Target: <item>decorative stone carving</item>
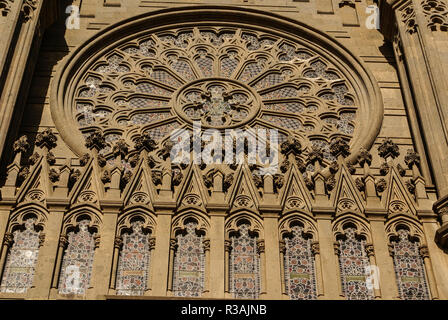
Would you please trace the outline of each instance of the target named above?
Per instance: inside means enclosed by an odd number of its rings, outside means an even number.
[[[25,21],[31,20],[34,16],[34,13],[37,8],[38,2],[38,0],[24,0],[23,3],[22,7],[22,11],[21,11]]]
[[[311,150],[308,155],[307,162],[314,165],[316,162],[322,163],[323,159],[323,152],[321,148],[317,146],[313,146]]]
[[[69,177],[69,183],[72,185],[77,182],[80,176],[81,176],[81,172],[77,169],[73,170],[72,170]]]
[[[399,164],[397,164],[397,170],[400,176],[402,176],[402,177],[406,175],[406,170]]]
[[[85,154],[83,154],[80,159],[80,165],[83,167],[87,165],[87,164],[90,160],[91,156],[87,153]]]
[[[54,165],[56,163],[56,159],[55,155],[51,152],[48,152],[46,158],[48,164],[50,165]]]
[[[417,26],[415,11],[413,6],[411,2],[407,5],[407,6],[402,9],[401,10],[401,19],[404,24],[405,24],[406,28],[406,32],[412,34],[416,33],[418,25]]]
[[[439,30],[442,31],[448,31],[448,9],[446,3],[442,0],[424,0],[421,4],[424,14],[427,20],[427,26],[430,30],[435,31]]]
[[[144,192],[138,191],[140,192],[136,192],[131,196],[130,200],[131,204],[147,204],[149,201],[149,196]]]
[[[86,138],[86,147],[90,149],[95,149],[98,151],[103,149],[107,146],[106,141],[102,132],[98,130],[96,131]]]
[[[152,138],[148,132],[145,132],[137,138],[135,145],[135,148],[140,151],[144,149],[148,151],[149,152],[151,152],[157,148],[157,144],[155,140],[153,139]]]
[[[36,151],[29,159],[29,164],[32,166],[37,163],[38,159],[39,161],[40,156]]]
[[[89,190],[85,190],[81,192],[78,198],[78,202],[84,202],[93,203],[97,201],[97,197],[95,192]]]
[[[284,175],[280,174],[277,174],[273,176],[274,180],[274,185],[277,190],[282,188],[284,184]]]
[[[224,179],[223,184],[224,191],[226,191],[230,188],[234,181],[234,174],[232,173],[228,174],[227,174]]]
[[[361,167],[363,167],[366,162],[370,167],[372,160],[372,156],[370,152],[364,148],[362,148],[358,156],[357,160]]]
[[[385,159],[385,160],[390,157],[394,159],[398,157],[400,153],[398,145],[391,140],[393,139],[387,138],[386,138],[378,148],[378,152],[379,156]]]
[[[409,149],[404,159],[405,163],[411,170],[413,166],[415,166],[419,167],[420,165],[420,155],[411,149]]]
[[[295,155],[299,155],[301,152],[301,144],[299,140],[295,137],[291,135],[287,137],[287,140],[282,143],[280,147],[281,153],[285,154],[286,155],[290,153],[292,153]]]
[[[109,170],[104,170],[101,177],[101,180],[104,184],[112,182],[111,181],[111,174]]]
[[[386,180],[382,178],[380,179],[375,183],[376,189],[377,192],[380,193],[384,192],[385,188],[386,190],[387,185]]]
[[[38,189],[32,189],[26,194],[25,198],[27,201],[42,202],[45,200],[45,194],[42,190]]]
[[[129,146],[124,139],[121,139],[117,141],[113,147],[112,152],[113,153],[115,157],[121,156],[124,159],[127,155],[129,150]]]
[[[54,134],[50,128],[49,128],[47,129],[46,129],[42,132],[37,134],[36,138],[35,143],[37,146],[42,148],[45,147],[49,150],[55,147],[56,145],[57,138]]]
[[[55,169],[51,169],[49,173],[49,178],[51,182],[56,183],[58,181],[59,181],[60,176],[60,172]]]
[[[332,191],[336,185],[336,180],[334,175],[332,175],[326,180],[325,184],[328,191]]]
[[[11,3],[15,1],[13,0],[0,0],[0,12],[4,17],[8,15],[8,14],[11,10]]]
[[[285,205],[286,209],[295,209],[293,208],[301,209],[305,208],[305,204],[304,200],[298,197],[296,197],[292,196],[287,199]]]
[[[152,180],[155,186],[163,184],[162,183],[162,172],[159,170],[153,170],[151,174],[152,176]]]
[[[361,192],[365,190],[365,184],[364,180],[360,178],[356,178],[355,180],[355,184],[358,190]]]
[[[25,153],[28,151],[29,147],[28,139],[27,136],[24,135],[14,142],[13,147],[13,151],[16,153]]]
[[[386,176],[389,173],[390,169],[389,165],[385,162],[380,165],[380,173],[382,176]]]
[[[330,145],[330,152],[333,156],[337,157],[340,155],[345,158],[349,155],[350,155],[350,150],[349,146],[345,140],[341,138],[336,138],[338,139],[333,140]]]

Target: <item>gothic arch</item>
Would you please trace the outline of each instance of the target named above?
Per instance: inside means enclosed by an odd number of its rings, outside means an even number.
[[[353,226],[356,230],[356,234],[365,238],[366,243],[371,243],[371,232],[368,221],[364,218],[357,215],[353,213],[348,212],[340,216],[334,220],[333,225],[333,233],[336,240],[339,237],[344,235],[344,230],[349,226]]]
[[[137,220],[142,221],[142,228],[148,231],[152,235],[156,234],[155,233],[157,223],[155,215],[142,205],[138,205],[131,208],[125,209],[121,214],[117,222],[117,236],[119,236],[124,232],[129,231],[132,227],[132,222],[137,221]]]
[[[279,226],[280,236],[281,240],[287,234],[291,233],[291,227],[297,223],[304,227],[304,234],[311,234],[313,241],[318,241],[318,232],[317,228],[316,223],[308,214],[300,212],[301,211],[294,211],[296,212],[291,212],[285,216],[281,218],[279,222]]]
[[[210,228],[209,219],[204,213],[197,209],[190,208],[186,208],[181,210],[177,216],[173,220],[172,224],[171,233],[172,233],[171,238],[175,238],[176,235],[184,229],[186,224],[191,221],[196,221],[197,225],[197,231],[205,235],[209,235]]]
[[[36,218],[35,226],[41,230],[44,230],[46,223],[48,219],[48,211],[42,206],[38,204],[34,203],[27,203],[17,208],[11,212],[10,218],[8,226],[8,232],[12,232],[18,227],[24,224],[26,219],[31,215]]]
[[[264,239],[264,232],[263,223],[260,218],[256,215],[246,210],[244,212],[240,212],[238,215],[234,215],[228,218],[225,224],[225,231],[226,239],[229,239],[230,235],[238,232],[240,225],[247,223],[250,225],[249,231],[256,234],[259,239]]]
[[[78,222],[86,218],[90,219],[89,229],[95,232],[95,233],[99,233],[102,222],[101,214],[93,205],[83,204],[85,205],[78,206],[74,209],[66,213],[63,223],[62,235],[65,235],[77,228]]]
[[[421,245],[425,245],[426,241],[422,227],[422,225],[414,218],[407,215],[401,214],[402,215],[396,216],[391,219],[386,223],[385,228],[387,238],[390,242],[391,238],[397,237],[397,231],[403,228],[407,229],[411,238],[417,238],[420,244]]]

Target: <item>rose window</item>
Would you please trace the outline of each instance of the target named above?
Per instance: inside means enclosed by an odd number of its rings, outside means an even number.
[[[280,142],[292,134],[300,141],[304,153],[315,145],[323,148],[325,159],[333,161],[328,147],[335,138],[343,138],[355,149],[371,144],[379,128],[381,113],[379,91],[361,65],[338,45],[328,40],[326,45],[314,43],[306,28],[293,33],[272,31],[266,26],[256,27],[235,23],[201,21],[197,23],[179,21],[176,28],[167,27],[154,29],[140,26],[136,32],[111,29],[103,40],[94,40],[89,49],[73,55],[56,80],[58,105],[52,105],[52,113],[61,134],[76,153],[86,152],[80,135],[89,136],[93,131],[101,130],[110,146],[101,152],[108,154],[118,139],[125,139],[131,146],[141,134],[147,133],[158,143],[165,141],[176,128],[192,130],[195,123],[200,123],[203,129],[278,129]],[[64,112],[59,112],[61,104]]]

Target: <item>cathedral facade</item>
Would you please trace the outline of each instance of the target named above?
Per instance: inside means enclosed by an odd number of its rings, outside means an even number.
[[[178,299],[191,298],[307,300],[321,299],[350,300],[425,300],[448,299],[448,81],[448,2],[441,0],[233,0],[158,1],[131,0],[0,0],[0,29],[4,38],[0,45],[0,158],[0,299]],[[276,155],[275,166],[266,171],[257,147],[262,141],[268,146],[264,156]],[[183,149],[184,161],[174,161],[173,152],[184,137],[200,140]],[[224,134],[229,131],[243,133],[242,140]],[[194,155],[207,153],[212,159],[196,159]]]

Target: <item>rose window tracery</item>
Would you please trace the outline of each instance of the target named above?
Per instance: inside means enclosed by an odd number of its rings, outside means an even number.
[[[100,128],[105,134],[107,143],[111,145],[118,139],[135,140],[137,135],[147,132],[157,141],[167,137],[172,130],[183,126],[191,129],[193,121],[200,121],[203,128],[279,128],[281,140],[290,134],[298,135],[305,149],[317,144],[327,149],[331,141],[337,137],[343,137],[349,142],[355,134],[359,100],[353,86],[345,74],[335,65],[316,51],[296,41],[272,33],[250,29],[214,25],[173,29],[140,35],[109,48],[92,60],[77,79],[72,100],[72,111],[79,130],[86,136]],[[328,152],[323,155],[329,159],[332,155]]]

